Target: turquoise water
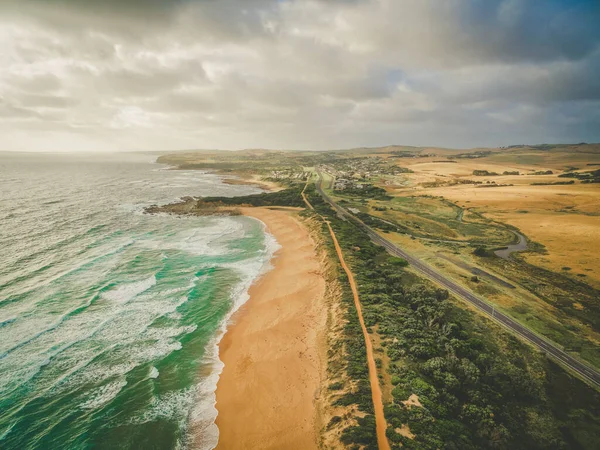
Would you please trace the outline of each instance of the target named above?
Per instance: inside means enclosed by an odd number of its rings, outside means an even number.
[[[169,202],[185,195],[235,195],[258,192],[254,187],[223,185],[215,175],[169,170],[153,163],[152,155],[126,155],[106,157],[0,154],[0,449],[167,449],[188,447],[192,429],[200,448],[214,448],[218,432],[214,424],[214,390],[220,368],[216,345],[229,315],[245,300],[248,286],[265,268],[276,244],[257,221],[243,217],[184,218],[141,214],[144,205]]]

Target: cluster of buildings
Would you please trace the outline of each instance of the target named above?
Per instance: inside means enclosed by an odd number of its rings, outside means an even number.
[[[295,179],[300,180],[305,179],[310,176],[310,172],[297,172],[289,170],[285,170],[281,171],[277,170],[274,170],[270,172],[269,178],[277,179],[281,180],[282,179]]]
[[[320,169],[340,178],[365,180],[378,175],[396,175],[402,173],[411,172],[408,169],[391,164],[389,164],[378,158],[367,158],[354,158],[342,160],[334,166],[330,164],[324,164],[320,166]]]
[[[343,178],[336,178],[333,187],[334,190],[358,189],[362,189],[366,186],[365,185],[364,183],[359,183],[354,180],[350,180]]]
[[[323,164],[319,166],[319,170],[328,173],[334,177],[333,189],[341,191],[350,189],[357,190],[363,189],[370,185],[368,181],[375,177],[385,175],[397,175],[401,173],[406,173],[411,171],[402,167],[388,164],[380,159],[367,157],[363,158],[350,158],[340,161],[334,165],[330,164]]]

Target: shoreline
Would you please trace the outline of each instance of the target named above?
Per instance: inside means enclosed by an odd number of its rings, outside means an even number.
[[[171,170],[190,171],[197,170],[212,174],[217,175],[222,183],[228,185],[239,185],[257,187],[267,192],[276,192],[285,189],[276,182],[262,179],[259,175],[254,175],[242,172],[230,171],[225,171],[221,169],[213,169],[209,168],[205,169],[191,168],[186,167],[180,164],[166,167],[162,170]],[[159,163],[155,161],[156,164],[166,164],[164,163]]]
[[[219,345],[219,357],[223,365],[216,389],[216,407],[218,414],[215,423],[219,430],[218,449],[294,448],[301,449],[318,448],[320,423],[316,403],[320,394],[324,377],[324,337],[326,332],[327,314],[325,303],[325,281],[322,264],[314,243],[305,225],[300,222],[293,209],[240,208],[241,214],[261,221],[280,246],[271,259],[272,269],[261,276],[248,290],[249,299],[235,312]]]
[[[238,287],[234,296],[238,301],[234,303],[232,308],[226,315],[222,321],[217,332],[206,348],[204,359],[206,366],[201,368],[203,389],[196,392],[195,406],[199,410],[193,410],[191,415],[189,433],[186,439],[188,444],[192,444],[192,448],[216,448],[218,442],[219,430],[215,422],[218,414],[216,407],[216,388],[224,367],[224,364],[220,356],[220,350],[221,342],[231,326],[236,315],[250,299],[250,288],[272,269],[272,260],[280,247],[274,236],[267,231],[265,224],[261,222],[265,233],[267,251],[270,257],[263,262],[262,267],[255,277]],[[210,409],[210,415],[206,417],[204,408]],[[226,216],[239,216],[243,214],[231,214],[227,211]],[[171,212],[170,214],[181,214],[181,212],[177,213]],[[210,217],[219,214],[209,214]]]

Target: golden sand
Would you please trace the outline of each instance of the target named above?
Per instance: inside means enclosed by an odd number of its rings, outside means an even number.
[[[273,269],[261,278],[249,291],[250,299],[234,316],[233,323],[220,344],[220,358],[225,363],[216,391],[218,416],[216,421],[220,434],[218,449],[317,449],[320,426],[316,405],[323,377],[322,344],[326,326],[326,309],[324,304],[325,280],[315,244],[306,228],[292,211],[274,210],[259,208],[242,208],[243,214],[262,220],[281,246],[273,260]]]

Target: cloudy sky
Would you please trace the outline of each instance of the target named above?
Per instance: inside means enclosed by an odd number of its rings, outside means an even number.
[[[0,6],[0,150],[71,151],[176,149],[183,148],[258,148],[321,149],[398,144],[455,147],[493,146],[524,143],[600,141],[600,2],[596,0],[44,0],[3,0]]]

